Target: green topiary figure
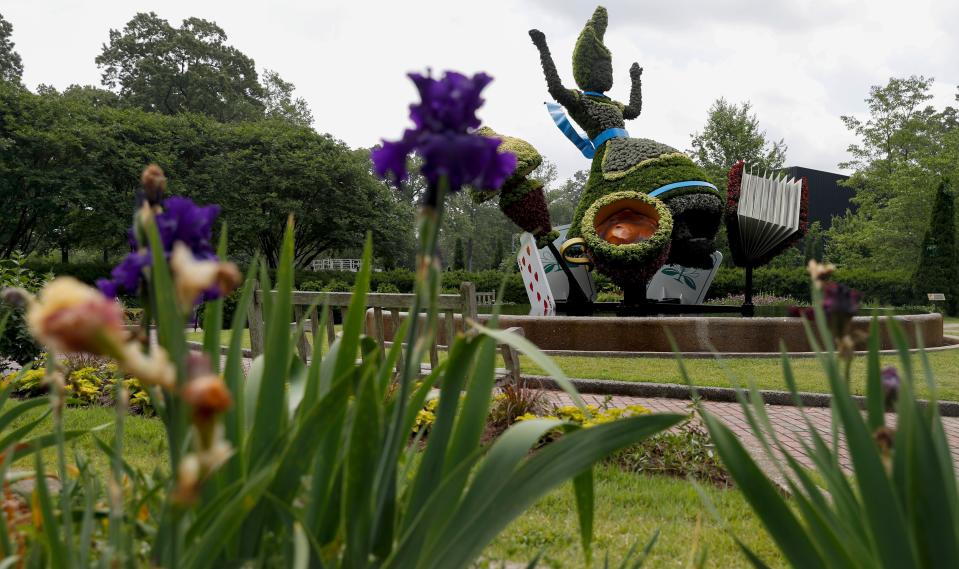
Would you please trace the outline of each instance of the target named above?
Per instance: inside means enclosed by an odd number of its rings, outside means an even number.
[[[959,277],[959,256],[957,258],[955,218],[955,197],[949,186],[948,180],[943,180],[938,188],[931,221],[923,241],[919,262],[913,278],[913,289],[917,298],[926,298],[926,293],[944,293],[946,297],[946,313],[955,316],[959,310],[959,287],[956,282]]]
[[[558,232],[552,229],[547,202],[542,183],[527,177],[542,163],[542,157],[532,145],[522,139],[500,135],[485,125],[476,132],[481,135],[501,139],[499,150],[510,152],[516,156],[517,162],[516,168],[497,191],[478,189],[472,189],[473,200],[484,202],[499,195],[498,205],[507,217],[523,230],[531,233],[536,237],[538,247],[543,248],[558,237]]]
[[[638,117],[642,106],[641,83],[642,68],[635,62],[630,69],[632,86],[628,105],[618,102],[604,94],[613,84],[611,53],[603,43],[608,21],[606,8],[598,7],[578,37],[573,56],[573,73],[578,89],[567,89],[563,85],[542,32],[533,29],[529,33],[538,50],[550,95],[590,137],[589,141],[581,140],[557,105],[550,109],[556,123],[592,162],[589,178],[573,218],[568,237],[583,239],[586,253],[597,269],[624,287],[642,287],[665,261],[690,267],[707,268],[712,266],[713,241],[721,220],[722,203],[718,190],[706,181],[706,173],[675,148],[649,139],[631,138],[625,130],[625,121]],[[598,208],[591,207],[600,199],[615,193],[621,197]],[[667,239],[661,238],[665,227],[671,228]],[[631,208],[641,202],[645,204],[640,212]],[[641,199],[632,194],[644,194]]]

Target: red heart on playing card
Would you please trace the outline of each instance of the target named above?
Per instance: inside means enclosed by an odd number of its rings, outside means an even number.
[[[537,301],[542,300],[542,297],[540,293],[538,291],[537,293]]]
[[[533,283],[530,283],[529,286],[530,291],[533,291]]]
[[[538,272],[536,273],[534,273],[534,278],[538,283],[539,278],[538,277]]]

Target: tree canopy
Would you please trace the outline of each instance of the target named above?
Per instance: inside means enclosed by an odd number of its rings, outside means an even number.
[[[0,81],[19,83],[22,76],[23,68],[20,55],[15,50],[15,45],[11,38],[13,30],[13,25],[0,14]]]
[[[931,219],[936,193],[942,179],[959,172],[959,124],[955,108],[937,109],[928,103],[933,80],[919,75],[906,78],[892,78],[885,85],[873,86],[866,101],[869,112],[868,118],[842,117],[845,124],[859,139],[847,149],[851,157],[839,166],[855,170],[847,183],[856,193],[853,201],[858,207],[857,211],[834,223],[827,234],[827,257],[832,261],[851,266],[884,266],[913,267],[920,256],[927,220]]]
[[[297,221],[297,264],[304,266],[321,254],[358,246],[368,230],[374,233],[378,255],[392,263],[406,258],[412,249],[413,209],[371,174],[366,150],[353,150],[333,138],[284,120],[266,119],[250,122],[222,123],[202,115],[186,113],[171,116],[108,104],[96,90],[76,88],[60,93],[48,88],[36,95],[17,85],[0,83],[0,191],[0,252],[3,257],[16,250],[95,248],[123,252],[139,173],[146,163],[157,162],[168,172],[171,192],[223,206],[233,254],[252,255],[260,251],[272,262],[278,257],[278,246],[287,215],[294,214]]]
[[[312,115],[305,101],[293,95],[294,86],[281,78],[276,71],[266,70],[261,82],[253,59],[229,44],[226,32],[214,22],[198,18],[187,18],[178,28],[152,12],[136,14],[121,30],[109,30],[109,40],[95,60],[101,69],[103,85],[116,92],[123,104],[163,114],[195,113],[209,116],[223,122],[249,121],[265,117],[284,119],[301,126],[309,126],[312,122]]]
[[[748,165],[770,170],[781,169],[785,163],[787,147],[783,140],[775,141],[768,140],[765,131],[760,128],[757,116],[752,111],[751,102],[731,103],[720,97],[712,104],[707,114],[707,120],[702,131],[691,135],[692,157],[697,164],[704,168],[718,187],[725,188],[727,171],[739,160],[745,160]]]

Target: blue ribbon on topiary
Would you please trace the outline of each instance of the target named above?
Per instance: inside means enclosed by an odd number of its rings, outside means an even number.
[[[702,181],[692,181],[686,181],[671,183],[660,187],[647,194],[652,197],[656,197],[669,192],[673,190],[685,187],[708,187],[718,192],[718,188],[714,185],[708,182]]]
[[[556,125],[561,131],[581,152],[587,159],[593,159],[596,150],[604,143],[613,138],[629,138],[627,130],[620,128],[612,128],[604,130],[591,141],[583,137],[570,122],[561,105],[547,102],[546,105],[551,117]]]

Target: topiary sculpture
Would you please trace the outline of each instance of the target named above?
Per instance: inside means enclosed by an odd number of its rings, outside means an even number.
[[[598,7],[578,37],[573,56],[573,75],[579,89],[568,89],[563,85],[542,32],[532,29],[529,34],[538,49],[550,96],[560,105],[552,105],[550,111],[558,125],[592,162],[589,178],[573,218],[568,237],[581,238],[587,255],[598,270],[625,288],[641,287],[666,262],[701,268],[712,267],[713,240],[721,222],[722,202],[719,191],[706,180],[705,172],[679,151],[669,146],[649,139],[628,137],[624,121],[638,118],[642,107],[641,81],[642,69],[636,62],[629,68],[632,84],[628,105],[615,101],[605,94],[613,85],[611,52],[602,42],[608,23],[607,9]],[[580,138],[566,119],[563,108],[586,133],[590,140]]]

